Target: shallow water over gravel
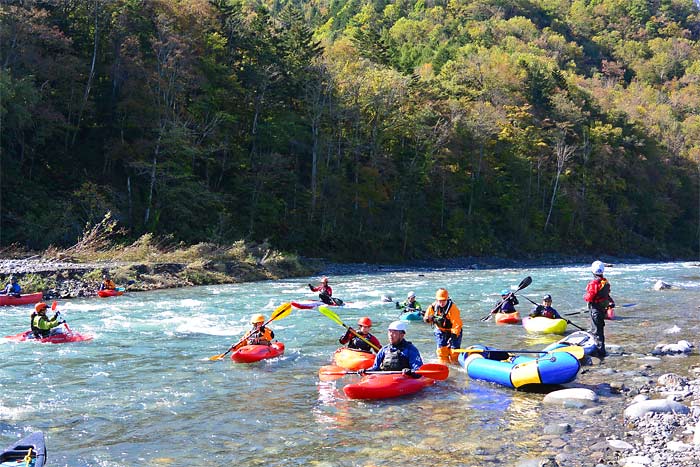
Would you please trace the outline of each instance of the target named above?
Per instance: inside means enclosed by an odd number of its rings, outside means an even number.
[[[320,383],[316,377],[319,366],[328,364],[343,328],[313,310],[297,310],[271,326],[288,349],[282,359],[258,364],[237,366],[230,361],[209,362],[208,357],[223,352],[247,330],[250,315],[261,310],[267,316],[281,302],[313,298],[305,284],[317,278],[127,294],[118,298],[69,300],[58,304],[73,330],[95,334],[92,342],[58,345],[0,342],[0,444],[6,445],[29,431],[42,430],[46,433],[50,466],[157,466],[264,465],[365,466],[376,465],[509,466],[565,452],[571,455],[568,465],[595,466],[595,449],[588,449],[604,435],[622,431],[623,397],[608,390],[610,384],[636,385],[670,371],[685,375],[689,366],[700,364],[696,348],[690,357],[662,357],[660,362],[645,360],[657,343],[686,339],[695,344],[700,324],[700,268],[692,263],[616,265],[607,269],[619,319],[607,323],[606,336],[613,353],[603,364],[585,368],[574,384],[598,391],[600,412],[542,404],[543,393],[518,391],[469,380],[463,369],[452,367],[450,378],[412,397],[378,402],[349,401],[340,395],[350,376],[333,383]],[[358,317],[368,315],[375,321],[376,335],[386,343],[385,326],[399,315],[393,304],[381,302],[385,294],[402,301],[409,290],[414,290],[425,307],[439,285],[448,288],[465,321],[463,345],[484,344],[507,349],[540,349],[561,336],[527,336],[521,326],[500,326],[480,320],[498,300],[500,291],[530,275],[533,284],[519,293],[521,313],[531,308],[524,295],[538,302],[544,293],[551,293],[559,313],[584,311],[582,295],[590,274],[585,264],[544,268],[484,270],[416,270],[330,276],[335,294],[350,304],[335,310],[347,324],[354,324]],[[15,334],[27,328],[30,307],[4,307],[0,309],[1,334]],[[417,345],[426,361],[434,361],[434,343],[429,326],[411,322],[407,338]],[[678,290],[652,291],[657,279],[679,286]],[[569,316],[574,323],[587,328],[587,314]],[[551,427],[564,421],[572,427],[559,433]]]

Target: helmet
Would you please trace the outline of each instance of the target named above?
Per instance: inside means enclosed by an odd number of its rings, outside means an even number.
[[[10,278],[11,283],[15,283],[17,282],[17,278],[13,275],[11,275]]]
[[[322,276],[321,282],[324,283],[328,283],[328,279],[325,275],[323,278]]]
[[[251,320],[251,324],[255,324],[264,322],[265,320],[265,316],[261,314],[256,314],[252,316]]]
[[[543,301],[552,301],[552,298],[550,294],[547,294],[543,296]]]
[[[500,294],[501,296],[505,296],[511,293],[510,289],[503,289]]]
[[[447,290],[443,288],[439,288],[438,290],[437,288],[436,294],[435,296],[436,300],[446,300],[449,298],[449,294]]]
[[[411,291],[410,291],[407,296],[407,299],[415,298],[416,296],[415,292]]]
[[[604,263],[598,260],[599,261],[594,261],[591,266],[591,272],[596,275],[602,275],[604,272],[605,267]]]
[[[40,302],[35,305],[35,310],[38,312],[45,311],[48,307],[48,305],[47,304],[43,302]]]
[[[388,330],[393,330],[406,332],[407,326],[405,322],[401,321],[392,321],[388,327]]]
[[[358,325],[371,327],[372,326],[372,322],[370,318],[368,317],[362,317],[358,319]]]

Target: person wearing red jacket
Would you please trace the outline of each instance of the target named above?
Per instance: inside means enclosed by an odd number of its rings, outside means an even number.
[[[336,305],[336,302],[333,300],[332,295],[333,292],[331,287],[328,284],[328,278],[324,276],[321,281],[321,284],[315,287],[311,284],[307,284],[312,292],[320,292],[319,295],[320,300],[327,304],[332,305]]]
[[[355,349],[367,352],[371,352],[373,349],[376,353],[382,346],[377,337],[370,333],[372,322],[369,317],[361,317],[358,321],[359,330],[355,330],[351,327],[348,327],[347,331],[339,340],[340,343],[351,349]],[[371,343],[374,347],[370,346],[367,342]],[[363,338],[362,340],[359,336]]]
[[[608,308],[614,308],[615,304],[610,294],[611,287],[609,282],[604,276],[604,264],[600,261],[594,261],[591,266],[591,271],[595,277],[588,284],[586,288],[586,292],[583,298],[588,304],[588,308],[590,316],[591,328],[590,332],[594,335],[596,340],[597,354],[598,358],[604,358],[606,355],[604,331],[606,313]]]

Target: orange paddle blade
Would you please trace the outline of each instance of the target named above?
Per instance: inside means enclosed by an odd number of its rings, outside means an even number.
[[[426,377],[437,380],[444,380],[448,378],[449,374],[449,367],[443,364],[433,363],[428,363],[421,366],[415,373],[419,374]]]
[[[322,381],[333,381],[341,378],[347,374],[355,372],[350,372],[345,368],[339,366],[333,365],[327,365],[319,368],[319,379]]]

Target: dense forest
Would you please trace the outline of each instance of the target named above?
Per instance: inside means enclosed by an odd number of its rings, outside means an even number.
[[[340,260],[389,261],[471,255],[601,254],[698,257],[700,234],[700,15],[692,0],[138,0],[4,0],[0,5],[0,246],[15,244],[34,249],[73,244],[85,228],[111,212],[132,240],[146,233],[187,242],[267,241],[278,249]]]

